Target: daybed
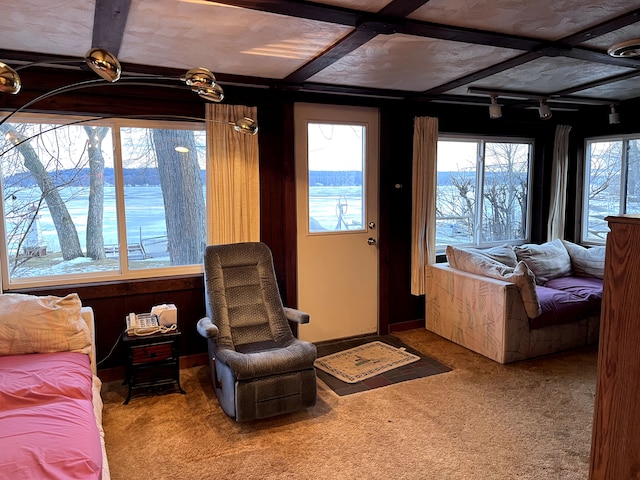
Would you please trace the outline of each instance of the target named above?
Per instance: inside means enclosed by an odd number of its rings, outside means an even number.
[[[450,340],[500,363],[504,364],[595,343],[598,339],[604,268],[604,247],[587,248],[562,240],[555,240],[541,245],[529,244],[514,247],[507,245],[486,250],[447,248],[448,263],[430,265],[427,269],[426,328]]]
[[[110,479],[102,427],[102,401],[100,395],[101,383],[96,374],[93,310],[83,306],[75,293],[65,297],[0,294],[0,478],[13,479]]]

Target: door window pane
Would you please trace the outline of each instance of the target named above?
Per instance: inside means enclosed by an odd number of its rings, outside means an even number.
[[[326,123],[308,123],[309,217],[309,233],[319,233],[353,231],[364,231],[364,182],[363,178],[365,151],[365,127],[361,125],[350,125]]]

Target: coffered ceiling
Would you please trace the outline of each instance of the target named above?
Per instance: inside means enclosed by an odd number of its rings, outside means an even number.
[[[503,99],[518,99],[517,95],[549,98],[550,103],[569,105],[617,103],[640,97],[640,57],[614,58],[606,53],[613,44],[640,38],[640,4],[635,0],[381,0],[328,0],[315,2],[280,0],[223,1],[187,0],[22,0],[4,8],[0,21],[0,60],[14,66],[30,62],[80,58],[91,46],[103,47],[117,56],[126,72],[138,73],[206,67],[215,72],[221,84],[253,85],[283,89],[345,93],[366,96],[460,103],[488,103],[488,94],[469,93],[469,87],[498,92]]]

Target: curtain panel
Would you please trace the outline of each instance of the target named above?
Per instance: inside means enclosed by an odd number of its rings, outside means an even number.
[[[566,190],[567,184],[569,137],[571,126],[563,125],[557,125],[555,133],[552,170],[551,187],[551,198],[547,229],[548,241],[558,238],[562,239],[564,236],[566,213]]]
[[[206,107],[207,151],[207,201],[210,202],[207,218],[210,244],[225,244],[260,240],[260,195],[258,149],[258,135],[246,135],[234,130],[229,124],[243,117],[256,118],[258,108],[254,107],[208,103]]]
[[[435,255],[436,189],[437,185],[436,174],[436,162],[438,134],[438,119],[434,117],[416,117],[414,122],[412,185],[412,233],[411,256],[411,294],[416,295],[424,295],[426,291],[426,266],[435,262]]]

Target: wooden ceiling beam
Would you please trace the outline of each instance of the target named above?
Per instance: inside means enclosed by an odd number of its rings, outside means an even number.
[[[131,0],[96,0],[92,39],[92,47],[102,48],[108,51],[117,57],[121,48],[125,27],[131,4]]]

